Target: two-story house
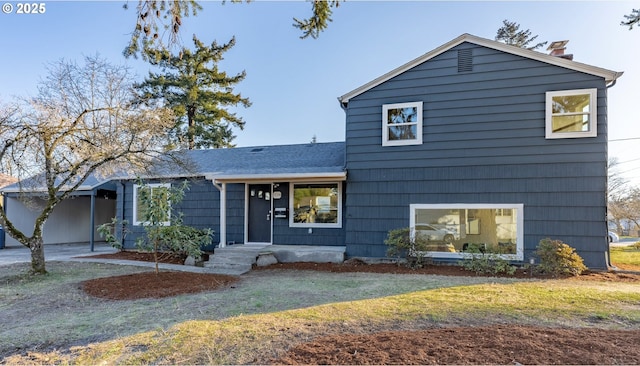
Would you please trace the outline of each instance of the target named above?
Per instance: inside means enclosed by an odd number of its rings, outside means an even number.
[[[559,239],[575,247],[590,268],[606,268],[608,252],[606,210],[607,172],[607,90],[623,74],[559,57],[506,45],[499,42],[465,34],[338,98],[346,116],[346,142],[204,150],[184,152],[198,169],[189,173],[172,172],[146,178],[152,189],[162,189],[184,178],[190,178],[190,189],[177,209],[183,213],[185,225],[213,228],[218,245],[237,244],[317,245],[343,247],[347,257],[382,258],[386,254],[385,238],[390,230],[406,227],[434,242],[433,259],[456,262],[471,245],[502,254],[515,262],[528,261],[541,238]],[[135,179],[123,179],[110,182],[116,193],[115,216],[129,221],[131,233],[125,240],[125,247],[133,248],[136,237],[143,234]]]

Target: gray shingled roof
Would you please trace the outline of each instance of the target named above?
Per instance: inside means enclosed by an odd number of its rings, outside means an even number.
[[[157,173],[146,178],[156,178],[191,176],[205,176],[209,179],[232,180],[267,179],[281,179],[301,177],[344,176],[345,172],[345,142],[334,142],[332,143],[322,143],[247,147],[223,149],[189,150],[180,153],[187,155],[188,165],[193,166],[189,171],[181,167],[164,165],[155,169]],[[91,190],[113,179],[134,179],[136,176],[126,176],[120,175],[104,178],[93,175],[88,178],[77,191]],[[33,188],[38,180],[34,177],[23,181],[25,185],[31,187],[33,192],[39,190]],[[20,191],[20,186],[16,183],[1,189],[6,192]]]
[[[217,178],[233,177],[268,176],[279,176],[324,173],[344,173],[345,159],[345,145],[343,141],[334,143],[322,143],[249,147],[225,149],[197,150],[189,151],[188,155],[196,164],[198,172]]]

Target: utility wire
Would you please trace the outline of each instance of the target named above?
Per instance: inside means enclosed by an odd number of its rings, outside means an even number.
[[[617,162],[617,164],[620,164],[627,163],[640,160],[640,158],[635,158],[637,159],[633,159],[620,162]]]
[[[611,139],[607,141],[609,142],[616,142],[623,141],[636,140],[640,140],[640,137],[633,137],[631,138],[627,138],[615,139]]]

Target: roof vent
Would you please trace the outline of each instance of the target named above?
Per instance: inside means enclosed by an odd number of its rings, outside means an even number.
[[[253,148],[253,149],[249,151],[253,153],[255,152],[259,152],[263,151],[263,148]]]
[[[561,41],[557,41],[553,42],[548,46],[547,50],[550,51],[549,55],[564,58],[569,60],[573,60],[573,55],[571,54],[565,54],[564,52],[566,49],[566,44],[570,41],[568,40],[565,40]]]
[[[469,72],[473,71],[473,64],[472,49],[461,49],[459,50],[458,51],[458,72]]]

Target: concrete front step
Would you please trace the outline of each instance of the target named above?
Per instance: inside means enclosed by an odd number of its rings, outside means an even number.
[[[204,267],[208,269],[208,272],[213,273],[233,275],[240,275],[249,272],[253,266],[250,264],[244,264],[222,263],[215,263],[205,262]]]
[[[278,262],[284,263],[291,262],[340,263],[344,261],[346,247],[342,246],[316,246],[282,245],[244,245],[240,244],[221,248],[216,248],[213,255],[209,257],[209,261],[204,262],[204,267],[214,270],[225,271],[233,271],[242,274],[250,271],[260,254],[271,254],[276,258]]]
[[[272,245],[263,249],[263,251],[269,251],[273,253],[279,262],[284,263],[292,262],[333,263],[342,263],[345,258],[346,247],[342,246],[315,246],[293,245]]]
[[[215,248],[213,255],[209,257],[209,261],[204,262],[204,267],[221,271],[231,271],[240,274],[246,273],[250,271],[261,251],[264,246],[250,245],[236,245],[222,248]]]

